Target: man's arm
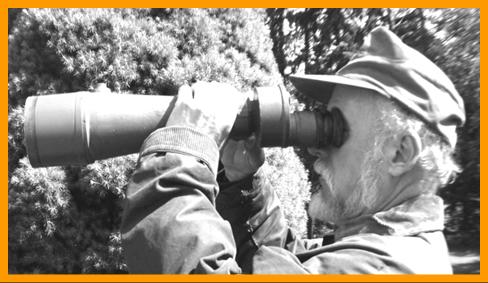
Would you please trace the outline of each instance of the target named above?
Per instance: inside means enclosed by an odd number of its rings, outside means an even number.
[[[241,270],[235,261],[236,247],[231,227],[217,212],[214,205],[219,188],[215,180],[219,150],[222,146],[235,118],[237,104],[231,93],[232,89],[224,85],[214,84],[198,84],[191,89],[187,87],[181,88],[174,109],[167,122],[167,127],[156,131],[147,138],[142,148],[137,168],[129,185],[127,203],[125,208],[122,227],[123,241],[130,272],[145,273],[237,273]],[[261,204],[251,208],[239,205],[233,217],[246,216],[250,229],[251,241],[243,240],[240,233],[234,233],[238,238],[240,250],[245,252],[247,258],[252,259],[255,252],[259,253],[259,249],[268,245],[281,248],[286,241],[283,236],[288,237],[286,225],[275,195],[269,194],[267,190],[250,190],[241,191],[251,203],[257,204],[255,197],[262,198]],[[290,268],[284,265],[281,270],[274,270],[275,273],[297,272],[296,267],[301,265],[291,252],[286,252],[287,264],[296,268]],[[241,246],[242,241],[258,247],[247,249]],[[222,110],[218,103],[222,103],[228,107]],[[245,272],[258,270],[254,267]],[[201,95],[205,93],[211,96]]]
[[[218,191],[214,173],[202,155],[195,156],[196,151],[206,147],[206,152],[214,152],[214,159],[219,155],[215,143],[208,137],[192,129],[184,128],[171,128],[164,128],[157,131],[148,138],[143,146],[139,162],[128,188],[122,227],[123,242],[130,273],[239,273],[240,269],[235,262],[235,245],[229,224],[221,218],[214,208],[215,197]]]

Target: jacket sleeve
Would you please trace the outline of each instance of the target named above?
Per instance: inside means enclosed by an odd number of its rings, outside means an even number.
[[[237,261],[244,273],[305,273],[309,272],[295,255],[321,245],[315,240],[303,240],[296,236],[293,230],[289,228],[284,216],[279,199],[261,169],[257,173],[238,182],[221,184],[221,191],[216,201],[218,211],[231,225],[237,248]]]
[[[124,249],[129,272],[134,273],[240,273],[241,271],[235,260],[236,247],[229,223],[223,220],[215,208],[215,198],[219,189],[215,179],[218,156],[218,147],[211,138],[193,129],[181,127],[168,127],[157,130],[146,139],[142,147],[137,167],[128,186],[121,229]]]

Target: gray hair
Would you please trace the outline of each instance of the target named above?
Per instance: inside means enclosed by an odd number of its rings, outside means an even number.
[[[440,188],[453,181],[461,169],[454,159],[454,149],[443,140],[440,135],[431,130],[426,124],[413,115],[408,113],[398,106],[392,100],[383,99],[377,99],[378,103],[377,105],[380,110],[380,118],[378,122],[377,133],[377,137],[381,140],[376,142],[382,144],[388,140],[395,138],[399,135],[408,131],[413,131],[419,134],[422,144],[422,150],[417,164],[426,172],[420,181],[425,189],[425,193],[434,193]]]

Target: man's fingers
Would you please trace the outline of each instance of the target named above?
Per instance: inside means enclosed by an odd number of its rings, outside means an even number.
[[[254,134],[252,135],[246,140],[245,141],[244,145],[246,148],[247,149],[251,149],[255,147],[256,145],[257,140],[256,139],[256,138]]]
[[[227,139],[222,150],[222,153],[221,158],[223,163],[226,164],[233,162],[235,152],[236,152],[238,146],[238,142],[234,140],[230,139]]]
[[[236,117],[238,106],[242,103],[237,91],[235,88],[228,84],[201,82],[197,82],[191,86],[185,85],[180,87],[177,100],[172,114],[168,120],[168,125],[178,125],[196,128],[214,139],[221,151],[224,143],[228,136]]]
[[[262,149],[259,145],[259,143],[257,139],[254,134],[251,136],[246,140],[245,139],[244,147],[250,152],[254,154],[258,153],[263,150]]]
[[[193,89],[188,85],[184,85],[180,87],[178,91],[178,98],[176,103],[186,103],[188,104],[193,98]]]
[[[246,140],[244,144],[245,148],[247,149],[249,157],[250,156],[252,156],[252,160],[255,164],[259,164],[259,166],[264,162],[265,156],[263,149],[261,148],[258,140],[254,134]]]

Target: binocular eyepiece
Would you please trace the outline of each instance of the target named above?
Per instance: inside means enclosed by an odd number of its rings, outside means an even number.
[[[165,125],[174,105],[175,97],[167,96],[116,94],[105,91],[96,93],[82,92],[29,97],[26,102],[24,131],[25,142],[30,163],[34,167],[73,165],[85,165],[97,160],[138,152],[145,138],[153,131]],[[340,147],[347,137],[346,123],[339,109],[328,111],[296,111],[290,114],[288,93],[282,87],[262,87],[256,89],[237,116],[229,137],[237,140],[246,138],[254,134],[262,147],[276,147],[303,146],[320,148],[330,146]]]

